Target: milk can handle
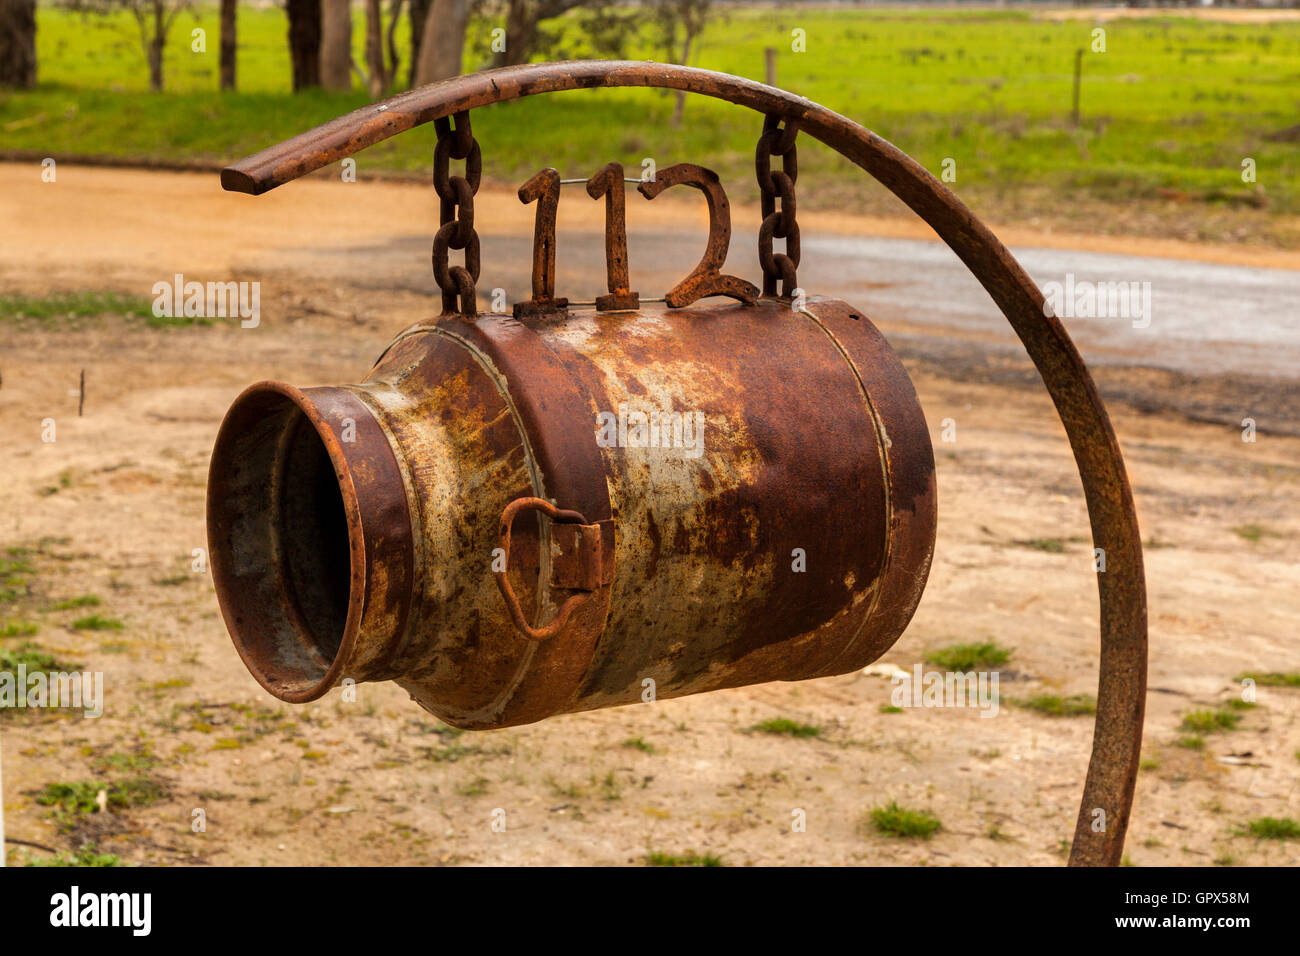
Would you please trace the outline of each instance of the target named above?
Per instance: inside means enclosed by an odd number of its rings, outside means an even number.
[[[534,628],[527,621],[508,579],[507,570],[494,570],[497,585],[516,629],[529,640],[540,641],[551,638],[562,630],[573,612],[590,598],[591,591],[581,591],[568,597],[560,606],[555,616],[550,623],[540,628]],[[580,512],[559,509],[544,499],[533,497],[517,498],[508,504],[501,515],[499,530],[499,546],[506,561],[510,553],[511,530],[514,519],[521,511],[534,510],[545,514],[553,521],[564,523],[588,524],[585,518]]]

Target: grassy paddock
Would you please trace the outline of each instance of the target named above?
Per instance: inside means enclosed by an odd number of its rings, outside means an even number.
[[[1106,53],[1085,53],[1081,127],[1070,125],[1073,51],[1091,46],[1092,20],[1048,21],[1024,11],[889,10],[776,12],[732,7],[707,30],[697,65],[761,79],[764,46],[779,48],[778,83],[863,122],[939,174],[947,157],[956,161],[956,190],[985,214],[1005,218],[1095,219],[1098,230],[1107,229],[1106,207],[1122,219],[1134,203],[1160,205],[1185,225],[1199,211],[1235,238],[1270,238],[1272,216],[1300,214],[1300,141],[1272,137],[1300,120],[1300,22],[1232,24],[1183,18],[1124,19],[1106,23]],[[230,161],[366,103],[364,93],[291,95],[283,11],[240,7],[239,94],[216,92],[218,32],[214,5],[178,17],[166,57],[166,94],[151,94],[134,24],[126,18],[88,18],[49,6],[39,9],[40,88],[0,96],[0,148],[174,160]],[[476,111],[475,122],[489,178],[515,184],[546,163],[569,175],[587,174],[613,158],[635,167],[647,155],[659,162],[701,161],[718,169],[736,199],[753,200],[752,148],[759,121],[748,111],[699,97],[690,98],[682,128],[669,128],[673,97],[660,91],[618,90],[561,94]],[[823,148],[801,151],[801,198],[815,206],[877,208],[859,173]],[[433,131],[426,127],[361,153],[358,169],[427,170]],[[562,24],[561,47],[570,56],[590,55],[579,18]],[[472,24],[467,68],[478,64],[492,22]],[[634,38],[626,54],[649,59],[659,55],[648,34]],[[207,53],[190,52],[190,30],[207,30]],[[1243,183],[1240,166],[1246,156],[1256,160],[1258,183]],[[791,30],[806,30],[807,53],[790,52]],[[407,49],[405,21],[397,33],[399,50]]]

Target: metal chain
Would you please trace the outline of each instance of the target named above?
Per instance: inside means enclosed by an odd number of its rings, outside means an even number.
[[[758,239],[759,256],[763,274],[763,295],[775,296],[777,279],[781,280],[781,297],[791,298],[797,285],[796,272],[800,259],[800,233],[796,218],[795,184],[798,174],[796,140],[798,129],[797,121],[787,118],[784,127],[780,127],[781,117],[771,114],[765,116],[763,132],[757,144],[755,166],[761,197],[762,222]],[[773,253],[773,238],[785,239],[785,252]],[[771,156],[781,156],[783,169],[775,172],[771,169]],[[777,210],[778,197],[781,205]]]
[[[434,185],[440,200],[440,226],[433,240],[432,261],[435,278],[442,292],[443,314],[475,315],[477,310],[475,285],[480,274],[480,242],[474,227],[474,197],[480,185],[482,165],[479,143],[473,138],[468,111],[455,114],[455,129],[447,117],[434,120],[437,137],[434,160]],[[449,175],[449,163],[452,158],[465,161],[465,176]],[[464,250],[464,266],[449,266],[448,258],[450,249]]]

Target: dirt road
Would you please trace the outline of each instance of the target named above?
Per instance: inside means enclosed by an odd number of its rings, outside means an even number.
[[[499,732],[459,735],[427,716],[392,685],[361,685],[355,704],[337,697],[290,708],[261,693],[231,650],[206,573],[192,571],[193,551],[205,545],[203,499],[208,456],[220,415],[244,384],[267,377],[304,384],[355,381],[395,331],[429,313],[427,247],[434,197],[417,187],[305,181],[257,200],[218,193],[214,182],[180,174],[65,169],[46,194],[5,185],[0,215],[33,228],[0,237],[0,288],[6,292],[112,288],[141,294],[171,276],[262,281],[262,324],[150,330],[110,317],[77,323],[4,325],[0,365],[0,543],[24,566],[0,621],[35,623],[37,633],[0,638],[6,651],[26,642],[105,676],[105,716],[30,711],[0,715],[8,834],[70,851],[89,841],[133,864],[642,863],[648,853],[717,855],[726,863],[1055,864],[1071,834],[1091,735],[1090,717],[1051,717],[1015,702],[1096,692],[1097,603],[1085,507],[1061,426],[1010,337],[952,324],[876,316],[905,353],[930,423],[938,465],[940,521],[936,563],[916,621],[885,660],[908,671],[928,652],[962,642],[993,642],[1009,651],[995,720],[965,708],[911,708],[889,714],[890,681],[868,672],[800,684],[775,684],[574,716]],[[1239,418],[1266,403],[1280,424],[1296,409],[1282,385],[1267,394],[1247,379],[1172,378],[1116,365],[1110,373],[1114,417],[1135,487],[1147,551],[1152,650],[1146,743],[1128,852],[1133,864],[1300,864],[1299,844],[1238,834],[1259,817],[1300,819],[1300,689],[1259,687],[1256,707],[1236,710],[1242,672],[1300,672],[1299,440],[1261,415],[1256,442],[1243,442]],[[488,194],[479,208],[485,262],[502,288],[522,288],[530,220],[511,195]],[[870,827],[868,812],[891,801],[936,815],[944,828],[928,840],[888,837]],[[692,262],[695,243],[634,245],[646,289],[663,287]],[[704,230],[697,204],[664,200],[636,208],[635,231]],[[561,248],[561,284],[576,291],[601,275],[596,241]],[[56,814],[39,800],[52,784],[86,784],[93,811]],[[561,229],[594,236],[599,206],[579,195]],[[778,716],[820,729],[808,739],[762,733],[753,727]],[[1165,393],[1172,385],[1210,396],[1206,424],[1188,420],[1197,398]],[[1233,729],[1193,730],[1205,711],[1237,717]],[[93,812],[96,790],[129,793],[124,805]],[[844,233],[847,220],[809,220],[804,232]],[[85,416],[77,417],[77,374],[87,373]],[[753,210],[736,211],[736,235],[752,230]],[[53,418],[58,440],[42,442],[43,420]],[[506,811],[506,832],[491,829],[496,808]],[[796,810],[806,812],[806,832],[791,829]],[[873,315],[869,287],[854,297]],[[731,268],[754,277],[744,255]],[[65,606],[93,594],[98,606]]]

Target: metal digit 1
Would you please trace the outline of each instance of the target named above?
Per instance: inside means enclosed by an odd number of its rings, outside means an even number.
[[[598,311],[635,310],[639,308],[639,294],[630,288],[627,246],[624,186],[624,170],[621,164],[612,161],[588,180],[585,190],[592,199],[604,197],[606,214],[605,237],[608,294],[596,297],[595,304]]]
[[[515,304],[513,313],[516,318],[557,313],[563,313],[569,300],[555,298],[556,224],[560,190],[560,175],[554,168],[547,168],[538,173],[517,190],[520,201],[526,204],[536,202],[532,276],[532,297],[528,302]]]

